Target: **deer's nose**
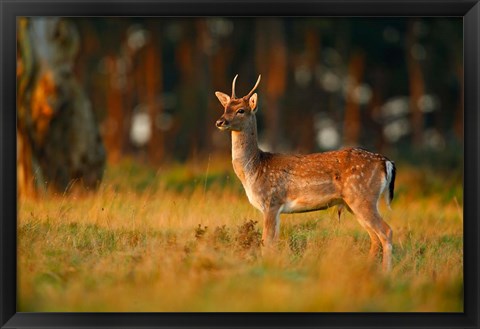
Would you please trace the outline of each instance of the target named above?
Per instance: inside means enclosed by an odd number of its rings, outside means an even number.
[[[226,120],[222,118],[222,119],[217,120],[216,122],[216,126],[219,127],[225,126],[229,124],[230,123]]]

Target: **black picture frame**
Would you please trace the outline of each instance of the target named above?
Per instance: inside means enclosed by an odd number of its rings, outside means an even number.
[[[0,328],[81,328],[106,327],[117,328],[185,328],[208,327],[217,328],[240,327],[276,327],[369,328],[373,327],[392,328],[441,328],[479,328],[479,274],[478,270],[480,242],[478,203],[479,182],[478,178],[480,128],[479,113],[479,76],[480,5],[477,0],[432,0],[406,1],[350,0],[250,1],[186,0],[146,1],[122,0],[78,1],[30,0],[24,1],[0,0],[0,48],[0,101],[0,210]],[[465,308],[463,313],[16,313],[16,306],[16,98],[16,16],[298,16],[462,16],[464,20],[465,113],[464,118],[464,274]]]

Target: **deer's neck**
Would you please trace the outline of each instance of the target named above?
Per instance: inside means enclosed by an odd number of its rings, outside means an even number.
[[[232,131],[232,159],[235,171],[242,170],[246,174],[251,172],[255,169],[260,157],[260,152],[257,141],[257,129],[255,116],[252,116],[248,125],[241,131]]]

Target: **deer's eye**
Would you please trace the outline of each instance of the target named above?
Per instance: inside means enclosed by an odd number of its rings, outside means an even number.
[[[245,112],[245,110],[244,109],[240,109],[235,113],[240,114],[246,113]]]

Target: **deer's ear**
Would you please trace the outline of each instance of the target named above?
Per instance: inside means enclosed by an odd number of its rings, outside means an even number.
[[[214,93],[220,102],[224,107],[228,104],[230,100],[230,96],[221,92],[218,91]]]
[[[250,97],[249,101],[249,105],[252,112],[253,113],[255,113],[257,110],[257,94],[255,93]]]

